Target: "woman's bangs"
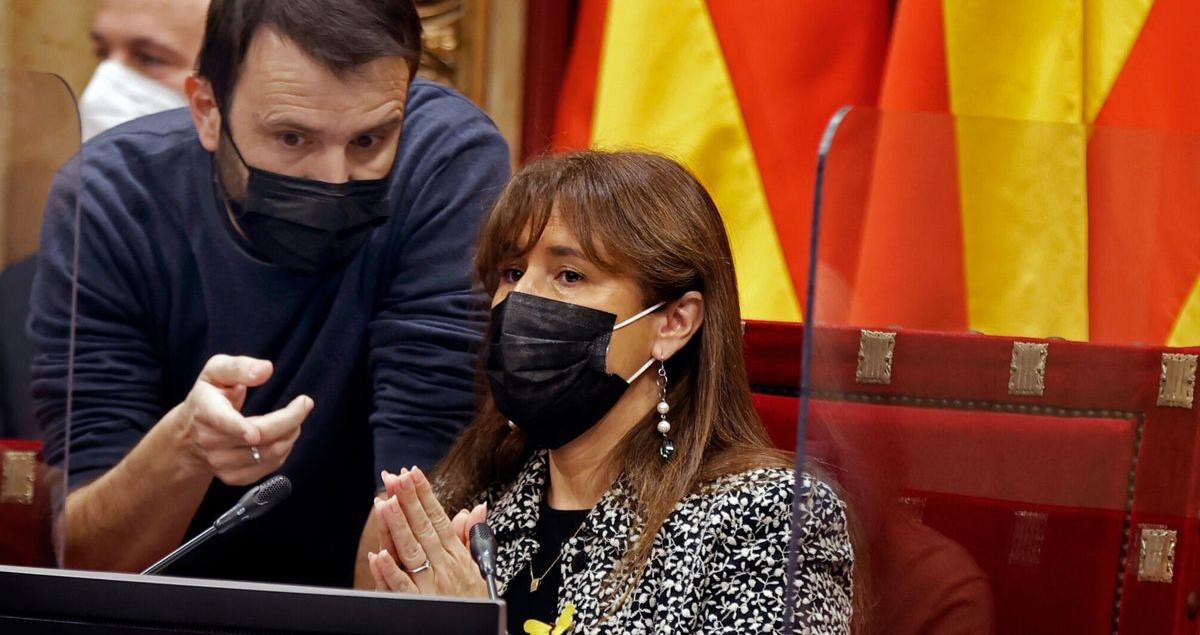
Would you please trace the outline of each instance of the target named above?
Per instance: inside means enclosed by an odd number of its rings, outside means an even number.
[[[522,257],[536,244],[548,223],[552,213],[553,205],[552,198],[541,195],[531,177],[512,182],[493,208],[479,240],[476,262],[476,272],[490,294],[498,287],[500,269],[507,263]]]
[[[562,187],[555,194],[554,210],[558,213],[560,221],[577,240],[585,256],[599,268],[610,273],[617,273],[628,270],[628,266],[623,267],[612,255],[616,252],[608,247],[616,242],[616,237],[605,231],[605,218],[613,211],[605,207],[606,202],[595,200],[581,200],[572,187]]]

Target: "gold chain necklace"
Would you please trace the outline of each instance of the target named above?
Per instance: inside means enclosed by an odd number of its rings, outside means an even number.
[[[541,576],[535,576],[532,561],[532,556],[529,562],[529,569],[531,581],[530,584],[530,593],[536,592],[544,578],[550,573],[561,558],[565,550],[566,545],[579,534],[586,523],[586,518],[568,539],[563,544],[555,558],[546,569]]]

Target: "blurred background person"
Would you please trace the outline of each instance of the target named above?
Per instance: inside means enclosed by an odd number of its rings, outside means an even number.
[[[183,83],[193,71],[202,40],[208,0],[101,0],[90,31],[91,42],[99,63],[80,98],[82,137],[85,141],[108,129],[141,116],[187,106]]]
[[[101,0],[95,3],[78,3],[73,9],[95,8],[88,37],[98,63],[79,99],[82,140],[87,140],[108,129],[141,116],[187,106],[183,83],[193,71],[202,39],[209,0]],[[29,295],[36,268],[31,246],[0,260],[0,323],[6,327],[0,330],[0,438],[36,438],[38,434],[33,421],[29,391],[29,369],[34,349],[23,327],[29,311]],[[9,239],[16,231],[8,228],[9,220],[0,229],[0,239]],[[54,71],[69,77],[66,67],[54,67]],[[7,60],[5,65],[19,67],[18,60]],[[6,201],[6,207],[18,208],[16,202]],[[18,178],[29,178],[28,169]],[[29,243],[37,238],[32,233]]]
[[[99,62],[79,99],[82,140],[87,140],[108,129],[141,116],[187,106],[183,84],[193,70],[201,42],[209,0],[101,0],[97,5],[90,32],[91,45]],[[30,413],[29,382],[29,364],[33,350],[24,328],[5,328],[0,331],[0,419],[0,437],[33,438],[36,434]],[[36,268],[33,257],[26,257],[4,267],[0,274],[0,319],[4,325],[22,325],[28,313],[29,293]]]

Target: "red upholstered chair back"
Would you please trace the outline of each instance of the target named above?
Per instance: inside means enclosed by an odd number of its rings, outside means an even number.
[[[852,508],[861,561],[866,564],[874,632],[1126,633],[1197,632],[1188,597],[1195,591],[1196,414],[1194,408],[1164,407],[1156,404],[1162,350],[1051,342],[1043,396],[1009,395],[1013,339],[899,331],[890,384],[861,384],[856,381],[860,333],[852,329],[821,329],[815,341],[807,435],[808,459],[835,481]],[[782,448],[795,448],[802,333],[801,326],[751,322],[746,328],[747,358],[756,404],[772,439]],[[1171,579],[1163,580],[1159,549],[1174,530]]]

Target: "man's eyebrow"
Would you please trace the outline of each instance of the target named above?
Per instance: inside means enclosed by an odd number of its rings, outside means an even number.
[[[89,34],[90,41],[93,47],[101,48],[110,48],[111,44],[109,40],[100,33],[96,31],[90,31]]]
[[[286,114],[274,113],[276,114],[269,114],[260,119],[260,123],[263,128],[272,129],[286,129],[302,133],[308,135],[314,135],[318,132],[306,124],[299,121]]]
[[[140,36],[130,41],[131,47],[137,49],[147,50],[152,53],[177,58],[184,58],[183,53],[166,43],[156,40],[151,36]]]
[[[370,127],[357,132],[354,136],[368,135],[373,133],[377,133],[391,128],[399,124],[402,120],[403,114],[398,111],[393,111],[385,120]]]
[[[262,127],[270,129],[288,129],[308,135],[315,136],[319,131],[285,113],[272,113],[263,117],[260,121]],[[354,137],[380,132],[398,125],[402,119],[402,114],[396,113],[385,120],[361,131],[354,133]]]

